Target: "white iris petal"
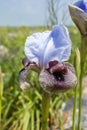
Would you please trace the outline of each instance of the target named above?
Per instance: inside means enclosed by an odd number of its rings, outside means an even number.
[[[25,54],[29,60],[29,61],[34,62],[38,63],[37,64],[37,65],[42,66],[43,62],[43,56],[45,49],[45,47],[47,43],[46,44],[45,40],[46,42],[48,35],[49,37],[50,31],[46,31],[42,33],[35,33],[32,35],[28,37],[27,38],[25,45],[25,46],[24,50]]]
[[[49,40],[46,47],[44,55],[44,63],[46,66],[48,62],[54,60],[56,60],[60,62],[63,61],[68,60],[69,56],[70,56],[71,48],[71,40],[70,40],[68,31],[66,27],[62,25],[58,25],[60,26],[54,26],[54,27],[49,37]]]
[[[62,25],[58,25],[54,26],[53,30],[51,31],[46,31],[42,33],[36,33],[31,36],[27,38],[25,45],[25,50],[24,48],[25,54],[27,57],[31,62],[35,62],[40,66],[47,66],[47,65],[49,62],[50,61],[56,60],[62,62],[60,61],[64,61],[68,60],[69,56],[70,56],[71,48],[71,43],[68,32],[67,28],[64,25],[60,24]]]

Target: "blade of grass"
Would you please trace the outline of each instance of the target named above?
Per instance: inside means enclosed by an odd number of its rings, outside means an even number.
[[[34,108],[31,113],[31,130],[34,130]]]
[[[36,125],[36,130],[40,130],[40,113],[37,109],[36,114],[36,122],[37,120]]]
[[[55,98],[52,104],[52,108],[54,108],[59,101],[61,97],[60,98],[59,96]]]
[[[12,117],[10,118],[4,122],[3,126],[3,130],[6,129],[7,126],[11,123],[13,123],[11,122],[15,119]]]
[[[3,118],[5,119],[9,113],[9,112],[14,100],[12,99],[8,104],[8,106],[6,108],[4,113],[3,114]]]
[[[37,97],[41,100],[42,100],[42,97],[40,93],[36,90],[35,93]]]
[[[64,130],[63,122],[62,117],[62,109],[59,109],[59,125],[61,130]]]
[[[57,104],[55,107],[56,110],[58,110],[61,105],[62,105],[63,101],[61,98],[60,102],[59,100]]]
[[[24,130],[28,130],[29,121],[30,117],[29,111],[28,110],[24,110],[26,111],[24,116],[23,129]]]

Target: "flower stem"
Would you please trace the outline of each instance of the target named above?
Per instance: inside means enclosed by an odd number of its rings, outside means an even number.
[[[78,130],[81,130],[81,121],[82,109],[82,71],[80,77],[80,82],[79,95],[79,107],[78,120]]]
[[[79,84],[79,107],[78,120],[78,130],[81,130],[81,120],[82,116],[81,118],[82,114],[82,81],[84,69],[85,59],[86,59],[87,47],[86,48],[87,40],[87,36],[81,36],[81,40],[82,40],[80,53],[81,55],[81,70]]]
[[[75,130],[76,128],[76,110],[77,104],[78,90],[78,84],[79,86],[78,82],[75,88],[75,95],[74,102],[73,113],[73,117],[72,130]],[[77,79],[79,82],[80,75],[80,71],[81,73],[80,68],[80,53],[78,47],[75,52],[76,52],[75,55],[76,53],[75,58],[75,67],[76,71]]]
[[[50,105],[50,95],[44,91],[43,90],[42,97],[42,130],[47,130],[48,118],[49,109]]]
[[[78,84],[75,88],[75,97],[74,102],[73,115],[73,119],[72,130],[75,130],[76,128],[76,112],[77,100],[78,88]]]
[[[83,72],[84,64],[81,63],[81,70],[79,82],[79,106],[78,119],[78,130],[81,130],[81,126],[82,112],[82,84]],[[81,58],[81,60],[82,60],[82,59]]]

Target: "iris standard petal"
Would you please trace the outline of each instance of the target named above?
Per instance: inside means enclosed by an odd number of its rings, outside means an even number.
[[[56,60],[60,62],[68,60],[68,59],[70,55],[71,47],[71,43],[68,32],[67,28],[64,25],[60,24],[62,25],[58,25],[54,26],[53,30],[52,31],[48,31],[41,33],[36,33],[31,36],[27,38],[25,45],[25,50],[24,48],[25,54],[30,61],[31,62],[35,62],[40,66],[47,66],[49,62],[53,60],[53,61]]]
[[[81,9],[86,13],[87,13],[87,2],[83,1],[85,0],[81,0],[79,1],[74,4],[74,5]]]
[[[36,33],[28,37],[27,38],[25,45],[24,51],[26,56],[29,60],[31,62],[36,62],[36,64],[40,66],[41,65],[43,64],[43,55],[45,48],[45,47],[47,43],[45,42],[50,33],[50,31],[46,31],[42,33]]]
[[[53,61],[56,60],[60,62],[68,60],[69,56],[70,56],[71,48],[71,42],[68,31],[66,27],[64,25],[60,24],[60,25],[57,26],[57,25],[53,27],[53,29],[49,36],[47,40],[47,45],[45,49],[43,62],[46,66],[49,61]]]

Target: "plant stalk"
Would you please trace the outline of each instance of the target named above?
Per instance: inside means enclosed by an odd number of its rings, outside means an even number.
[[[79,107],[78,120],[78,130],[81,130],[81,125],[82,113],[82,73],[81,71],[80,80],[79,93]]]
[[[75,130],[76,128],[76,111],[77,105],[78,91],[79,82],[80,78],[79,80],[80,76],[80,71],[81,73],[80,68],[80,52],[78,48],[77,48],[75,52],[75,68],[76,72],[77,80],[78,81],[76,86],[75,89],[75,95],[74,102],[73,113],[73,117],[72,130]]]
[[[42,94],[42,130],[47,130],[48,118],[49,111],[50,103],[50,97],[51,99],[50,95],[43,90],[41,91],[43,91]]]
[[[79,107],[78,120],[78,130],[81,130],[81,126],[82,112],[82,81],[84,70],[84,66],[86,57],[87,49],[87,44],[86,46],[87,42],[87,36],[81,36],[81,40],[82,40],[80,53],[81,55],[81,70],[79,82]]]
[[[78,84],[75,88],[75,97],[74,102],[73,113],[73,117],[72,130],[75,130],[76,128],[76,112],[77,102],[78,90]]]

